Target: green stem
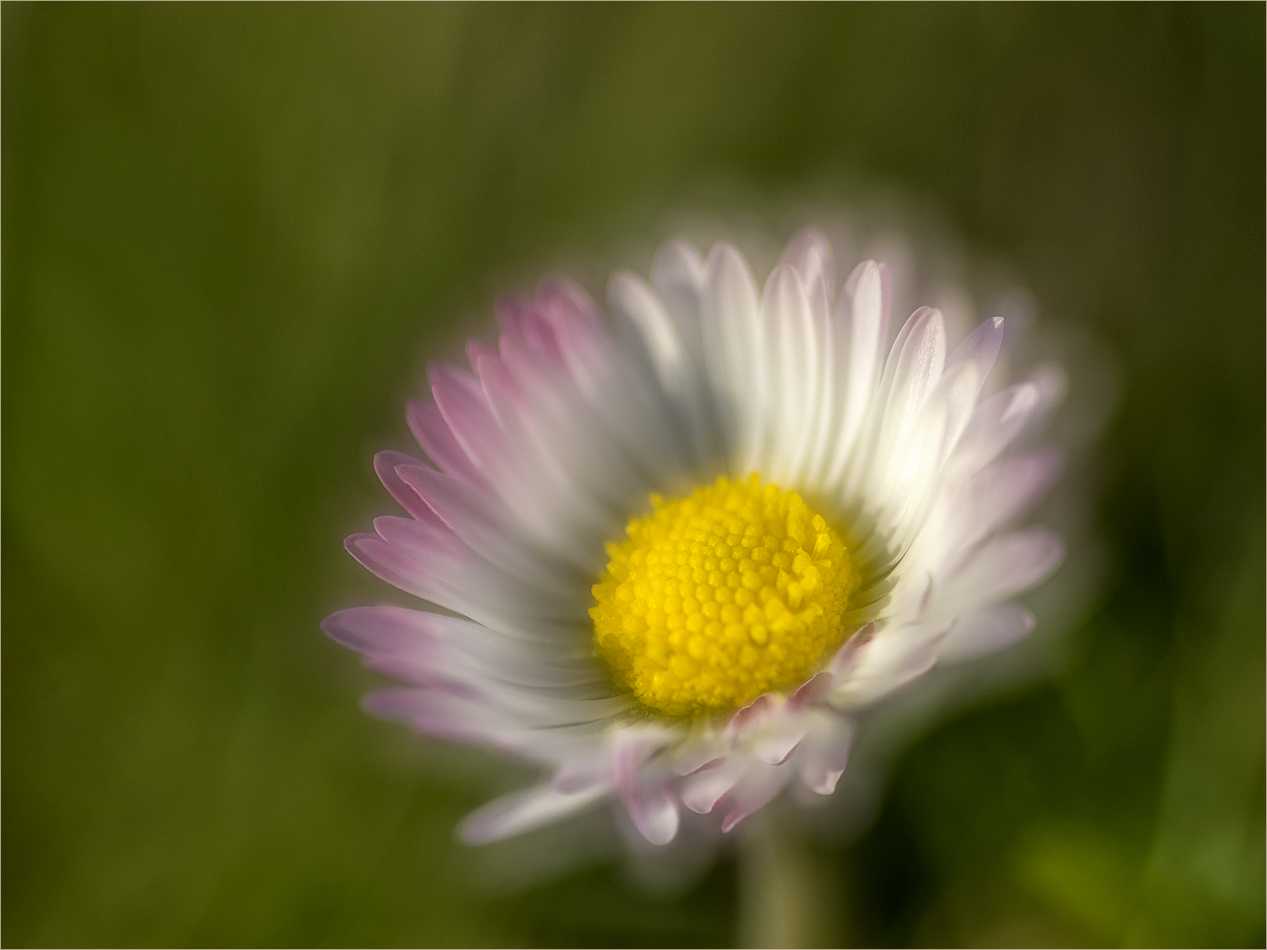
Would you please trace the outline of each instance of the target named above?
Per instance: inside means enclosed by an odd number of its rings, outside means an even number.
[[[810,846],[804,839],[780,827],[773,815],[761,812],[748,820],[739,846],[740,904],[738,915],[739,946],[753,948],[788,948],[840,946],[843,920],[843,894],[833,862]]]

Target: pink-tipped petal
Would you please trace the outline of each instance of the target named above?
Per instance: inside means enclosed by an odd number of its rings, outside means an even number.
[[[722,833],[728,833],[751,815],[762,808],[777,796],[791,776],[790,769],[766,766],[752,769],[744,778],[743,782],[736,788],[733,797],[733,805],[723,821],[721,827]]]
[[[836,687],[831,697],[831,704],[840,709],[858,708],[875,701],[928,672],[937,662],[938,650],[954,621],[938,624],[913,624],[899,629],[884,629],[857,651],[846,675],[838,675]]]
[[[831,691],[834,678],[833,673],[829,670],[823,670],[816,674],[798,688],[788,699],[787,707],[790,712],[798,712],[824,702]]]
[[[374,461],[375,470],[383,485],[397,502],[416,520],[432,524],[439,523],[436,515],[414,489],[403,482],[394,470],[401,465],[422,465],[415,459],[402,453],[391,451],[384,451],[376,454]]]
[[[830,244],[822,233],[817,228],[807,227],[798,232],[790,241],[782,256],[782,260],[796,269],[806,290],[815,314],[828,315],[834,293],[834,275],[833,256]]]
[[[696,772],[684,781],[681,793],[682,802],[689,810],[698,814],[709,814],[731,792],[742,773],[742,767],[732,760],[718,768]]]
[[[832,714],[829,719],[820,721],[803,744],[798,754],[800,775],[805,784],[817,794],[826,796],[833,793],[847,766],[855,728],[850,721]]]
[[[686,776],[707,768],[717,767],[724,761],[730,750],[730,744],[720,735],[710,732],[708,734],[689,737],[677,746],[673,753],[672,770],[679,776]]]
[[[678,810],[665,776],[645,767],[647,757],[665,743],[663,732],[652,730],[627,729],[617,733],[613,739],[612,762],[616,788],[635,825],[648,842],[659,845],[668,844],[676,835],[679,824]]]
[[[564,597],[573,597],[582,587],[570,567],[560,564],[547,554],[536,549],[515,530],[516,522],[499,499],[463,481],[416,463],[400,466],[396,473],[399,480],[419,498],[460,538],[477,553],[512,575],[521,578],[536,587]]]
[[[977,369],[979,378],[983,381],[989,374],[996,360],[1004,339],[1004,319],[998,315],[984,321],[979,325],[964,339],[947,360],[947,365],[963,362],[973,363]]]
[[[441,471],[474,484],[486,484],[483,475],[458,443],[435,403],[412,400],[407,407],[407,422],[414,436],[427,455]]]
[[[438,603],[436,588],[428,582],[427,578],[419,575],[415,564],[376,534],[361,533],[348,537],[345,541],[345,547],[354,558],[375,575],[402,590],[433,603]]]
[[[879,627],[877,623],[873,621],[863,626],[850,637],[833,658],[827,670],[833,674],[833,684],[838,680],[848,677],[857,664],[862,650],[878,632]]]
[[[753,729],[778,710],[780,703],[778,697],[771,693],[764,693],[734,714],[725,729],[725,735],[731,739]]]
[[[795,717],[779,717],[776,727],[763,730],[761,734],[755,737],[752,745],[753,753],[762,761],[769,765],[781,765],[791,756],[806,735],[806,726]]]

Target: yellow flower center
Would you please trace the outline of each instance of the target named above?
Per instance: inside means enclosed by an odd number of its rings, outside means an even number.
[[[844,545],[825,519],[811,510],[794,491],[785,491],[753,474],[746,481],[720,477],[680,499],[651,494],[651,513],[628,521],[626,541],[608,544],[609,566],[592,590],[597,603],[591,610],[597,652],[609,665],[617,682],[646,706],[668,716],[683,717],[740,708],[765,692],[793,687],[813,674],[824,652],[842,639],[841,615],[861,582]]]

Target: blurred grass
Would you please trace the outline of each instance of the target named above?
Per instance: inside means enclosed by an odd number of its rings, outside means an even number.
[[[8,945],[719,945],[732,940],[736,885],[727,863],[676,902],[645,896],[610,868],[582,871],[518,895],[482,891],[450,828],[462,813],[511,780],[493,766],[415,742],[356,709],[368,680],[315,626],[331,608],[386,596],[344,557],[338,541],[385,504],[368,468],[373,449],[408,444],[400,413],[424,355],[459,335],[458,317],[488,311],[500,274],[530,273],[570,248],[608,248],[727,188],[773,200],[859,176],[938,204],[973,244],[1011,260],[1050,311],[1075,315],[1115,348],[1124,374],[1124,405],[1103,449],[1108,482],[1101,509],[1112,574],[1063,677],[950,722],[905,755],[876,828],[840,856],[850,940],[863,945],[1263,944],[1264,11],[1262,5],[928,6],[3,5],[3,509],[3,938]]]

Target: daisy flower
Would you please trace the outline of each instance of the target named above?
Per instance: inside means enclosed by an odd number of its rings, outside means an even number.
[[[1030,631],[1034,617],[1008,599],[1043,580],[1062,559],[1061,540],[1042,528],[1009,528],[1056,475],[1060,458],[1052,452],[1008,454],[1013,441],[1040,415],[1051,394],[1038,380],[986,387],[1005,333],[1002,317],[986,320],[950,351],[940,311],[918,308],[889,343],[890,282],[884,263],[861,262],[836,293],[830,247],[811,229],[796,236],[761,290],[737,249],[720,243],[705,258],[682,240],[661,248],[649,282],[622,271],[610,280],[610,323],[578,287],[562,280],[547,281],[534,299],[501,300],[498,344],[469,343],[470,370],[439,364],[429,369],[433,400],[410,403],[408,422],[430,463],[391,451],[378,454],[375,470],[408,517],[386,516],[346,542],[350,553],[379,577],[427,603],[417,610],[384,605],[343,610],[324,621],[328,635],[363,654],[367,666],[405,685],[368,696],[367,709],[433,736],[487,746],[541,764],[542,782],[480,808],[461,825],[466,841],[483,842],[518,834],[605,800],[619,801],[647,842],[668,844],[689,809],[728,832],[794,782],[830,796],[847,766],[855,719],[867,707],[942,662],[1002,647]]]

